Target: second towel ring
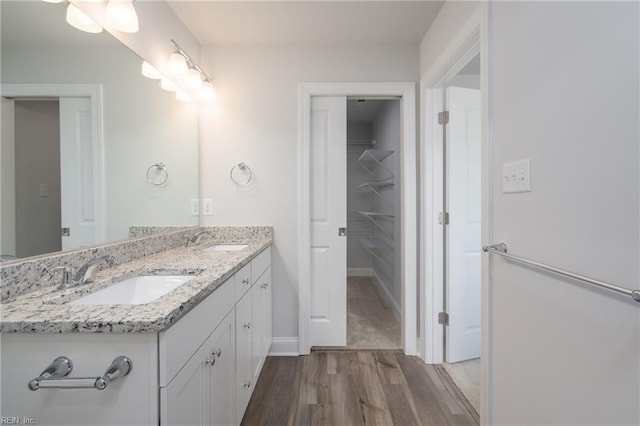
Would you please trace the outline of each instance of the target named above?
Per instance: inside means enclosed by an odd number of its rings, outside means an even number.
[[[237,185],[242,186],[247,186],[252,182],[253,178],[253,173],[250,167],[243,162],[241,162],[232,167],[230,171],[230,177],[233,182]],[[245,179],[239,179],[238,174],[245,174]]]
[[[168,178],[168,172],[166,166],[163,162],[159,162],[149,166],[146,172],[147,181],[151,184],[155,186],[161,186],[167,182]],[[152,170],[156,169],[156,173],[152,176]]]

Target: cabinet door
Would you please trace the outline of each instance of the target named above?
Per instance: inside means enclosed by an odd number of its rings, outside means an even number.
[[[209,382],[205,362],[208,358],[210,350],[209,344],[206,340],[169,384],[166,388],[161,388],[161,425],[171,426],[176,425],[208,425],[208,412],[205,408],[209,400]]]
[[[271,325],[272,321],[271,316],[271,279],[270,268],[268,268],[255,283],[252,289],[252,317],[255,327],[253,328],[252,341],[252,363],[253,379],[256,383],[267,355],[270,349],[272,337]]]
[[[214,361],[207,364],[210,391],[208,404],[209,412],[209,424],[216,426],[231,426],[235,421],[235,323],[233,314],[229,314],[210,336],[209,341],[210,359]]]
[[[262,290],[261,293],[261,320],[260,322],[262,326],[262,353],[263,363],[269,353],[272,343],[272,294],[271,271],[269,267],[264,274],[264,281],[261,285]]]
[[[236,409],[236,424],[240,424],[251,395],[251,391],[253,386],[252,367],[252,344],[251,297],[252,291],[248,291],[236,305]]]

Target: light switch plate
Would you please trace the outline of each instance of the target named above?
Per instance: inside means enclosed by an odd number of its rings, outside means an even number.
[[[209,216],[213,215],[213,200],[211,199],[202,199],[202,215]]]
[[[520,161],[503,164],[503,174],[502,178],[503,186],[503,193],[508,193],[531,192],[531,170],[530,159],[520,160]]]
[[[197,216],[200,214],[199,207],[199,200],[197,199],[190,199],[190,214],[193,216]]]

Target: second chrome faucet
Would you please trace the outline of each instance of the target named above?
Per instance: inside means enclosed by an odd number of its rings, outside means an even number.
[[[97,257],[90,260],[81,267],[75,272],[74,268],[67,266],[57,267],[56,270],[62,270],[63,272],[62,281],[59,288],[62,289],[67,289],[77,285],[81,285],[90,281],[97,266],[102,263],[106,263],[111,267],[115,261],[115,257],[111,255],[104,255],[106,256]]]

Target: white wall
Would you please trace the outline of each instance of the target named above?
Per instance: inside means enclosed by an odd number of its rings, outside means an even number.
[[[161,90],[156,81],[140,76],[141,59],[121,45],[108,45],[97,49],[84,46],[38,46],[2,47],[2,83],[101,83],[103,87],[103,99],[105,175],[106,233],[107,240],[124,239],[128,237],[128,227],[132,225],[197,225],[198,217],[189,215],[189,198],[198,198],[198,136],[197,113],[195,106],[178,102],[172,93]],[[169,178],[167,186],[154,187],[146,182],[146,169],[160,160],[168,166]]]
[[[506,241],[511,253],[630,288],[639,288],[640,179],[639,132],[639,6],[637,2],[494,2],[493,7],[493,92],[494,118],[493,215],[494,241]],[[490,273],[491,349],[489,363],[492,367],[490,409],[492,424],[607,424],[639,424],[640,378],[640,305],[632,300],[496,258],[491,259]],[[503,194],[501,188],[501,166],[504,162],[531,158],[532,193]]]
[[[215,74],[215,83],[219,98],[217,105],[201,109],[201,188],[203,196],[214,198],[214,216],[202,218],[202,225],[274,225],[273,267],[273,289],[274,337],[298,337],[298,315],[297,178],[298,84],[302,82],[355,81],[418,81],[418,46],[365,47],[353,48],[344,47],[280,46],[205,46],[202,50],[202,64]],[[256,183],[249,189],[238,188],[229,179],[229,168],[243,160],[254,170]]]

